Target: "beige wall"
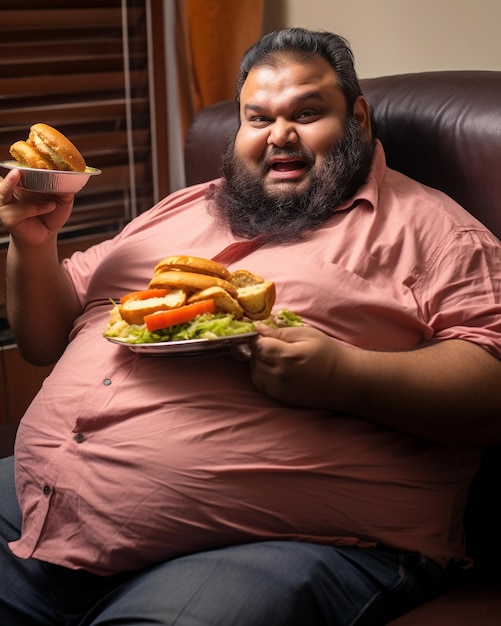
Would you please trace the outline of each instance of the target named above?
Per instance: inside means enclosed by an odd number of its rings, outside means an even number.
[[[333,31],[347,38],[355,54],[357,71],[360,77],[366,77],[420,71],[430,71],[446,69],[476,69],[501,70],[501,0],[358,0],[351,2],[347,0],[266,0],[264,29],[269,30],[282,26],[300,26]]]

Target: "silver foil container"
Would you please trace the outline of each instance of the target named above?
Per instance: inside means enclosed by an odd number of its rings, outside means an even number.
[[[91,176],[98,175],[102,173],[99,169],[89,167],[83,172],[77,172],[36,169],[22,166],[15,161],[2,161],[0,167],[7,169],[18,169],[21,173],[21,177],[19,186],[26,190],[49,194],[77,193],[86,185]]]

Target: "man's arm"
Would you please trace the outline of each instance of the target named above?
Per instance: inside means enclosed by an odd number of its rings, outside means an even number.
[[[417,437],[443,444],[482,447],[501,442],[501,361],[479,346],[463,340],[447,340],[418,349],[404,352],[382,352],[357,349],[335,342],[319,331],[311,328],[292,328],[276,330],[262,329],[261,336],[251,343],[251,364],[253,380],[257,387],[271,396],[298,406],[316,407],[345,412],[377,422]]]
[[[8,319],[21,353],[29,361],[39,365],[53,363],[64,352],[72,325],[79,312],[79,306],[71,281],[59,262],[57,244],[58,232],[69,216],[73,205],[73,195],[47,196],[24,192],[16,188],[20,173],[14,170],[0,182],[0,218],[10,234],[10,242],[7,254],[6,281],[6,298]]]

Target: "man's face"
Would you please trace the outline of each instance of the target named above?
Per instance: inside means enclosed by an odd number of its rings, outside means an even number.
[[[261,237],[278,242],[297,241],[330,218],[336,209],[351,198],[366,181],[371,167],[374,149],[370,128],[370,115],[367,103],[361,95],[356,99],[351,116],[347,114],[345,98],[337,83],[337,74],[321,56],[301,63],[284,57],[274,65],[255,67],[249,74],[241,93],[241,125],[235,137],[229,140],[223,155],[222,166],[223,179],[221,184],[212,186],[207,195],[209,210],[236,236],[247,238]]]
[[[328,62],[319,55],[307,61],[295,61],[288,58],[279,59],[278,64],[258,66],[250,71],[241,92],[240,105],[241,125],[235,139],[234,155],[240,167],[246,168],[248,174],[261,180],[264,191],[271,197],[286,198],[291,194],[296,196],[307,189],[314,174],[319,172],[326,159],[344,133],[347,113],[345,97],[338,84],[337,75]],[[370,129],[368,106],[361,96],[355,103],[354,114],[359,126],[370,136]]]

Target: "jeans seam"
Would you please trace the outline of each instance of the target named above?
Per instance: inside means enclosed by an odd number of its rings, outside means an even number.
[[[355,617],[349,622],[348,626],[355,626],[362,616],[363,617],[368,609],[374,602],[377,599],[382,595],[381,591],[376,591],[373,595],[365,604],[359,611]]]

